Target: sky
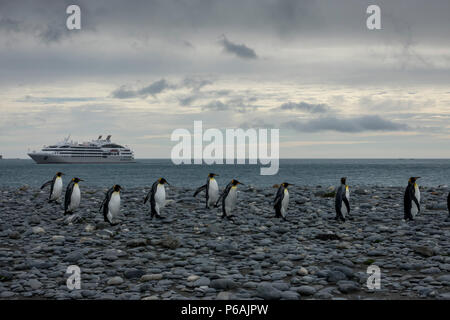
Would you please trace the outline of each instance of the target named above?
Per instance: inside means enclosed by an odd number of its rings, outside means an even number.
[[[450,2],[446,0],[425,1],[411,0],[370,1],[358,0],[327,1],[321,0],[131,0],[63,1],[59,0],[17,1],[0,0],[0,153],[6,158],[27,158],[27,152],[59,141],[69,135],[80,142],[111,134],[114,142],[131,146],[137,158],[169,158],[175,143],[170,140],[173,130],[183,128],[193,132],[194,121],[201,120],[204,128],[255,128],[280,129],[280,158],[450,158]],[[81,9],[81,30],[67,30],[66,7],[76,3]],[[367,6],[377,4],[381,10],[381,31],[366,28]]]

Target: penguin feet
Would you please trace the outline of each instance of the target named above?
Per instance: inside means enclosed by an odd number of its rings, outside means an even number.
[[[156,215],[154,216],[158,219],[164,219],[166,218],[160,215]]]

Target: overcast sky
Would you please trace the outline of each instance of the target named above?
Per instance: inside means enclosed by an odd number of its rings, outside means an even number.
[[[81,141],[112,133],[114,142],[130,145],[138,158],[168,158],[175,143],[170,141],[171,132],[179,127],[193,130],[194,120],[203,120],[203,128],[280,128],[280,154],[282,158],[396,158],[401,157],[450,158],[450,0],[425,1],[409,0],[372,1],[350,0],[341,1],[259,0],[183,0],[10,1],[0,0],[0,153],[5,157],[27,157],[26,152],[61,140],[69,134]],[[66,27],[66,6],[77,3],[81,9],[81,30],[68,31]],[[368,30],[366,9],[371,3],[381,6],[381,30]]]

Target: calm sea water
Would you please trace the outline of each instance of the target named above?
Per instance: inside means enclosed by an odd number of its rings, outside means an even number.
[[[348,176],[348,185],[406,186],[409,176],[421,176],[420,184],[426,186],[450,185],[450,159],[334,159],[288,159],[280,160],[280,168],[278,174],[273,176],[260,176],[260,165],[173,165],[171,160],[155,159],[150,160],[142,159],[133,164],[55,164],[39,165],[30,160],[0,160],[0,186],[21,186],[26,184],[37,188],[44,182],[50,179],[58,170],[66,173],[66,181],[72,177],[76,176],[85,180],[84,184],[91,187],[107,187],[113,184],[119,184],[125,187],[149,186],[159,177],[165,177],[172,185],[182,187],[198,187],[205,181],[208,172],[219,173],[218,182],[223,185],[233,178],[250,185],[265,187],[285,181],[299,185],[314,186],[320,185],[327,186],[338,184],[340,176]]]

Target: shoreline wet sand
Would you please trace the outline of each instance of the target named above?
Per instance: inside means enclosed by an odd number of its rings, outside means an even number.
[[[331,188],[292,186],[287,222],[275,218],[272,204],[276,188],[240,187],[234,222],[221,219],[221,208],[205,210],[204,193],[193,199],[194,188],[169,188],[167,194],[168,205],[162,211],[165,220],[150,220],[148,204],[144,206],[143,201],[148,188],[131,188],[122,193],[121,215],[117,226],[108,226],[98,210],[106,190],[84,188],[81,183],[82,200],[74,220],[63,215],[62,204],[47,204],[47,190],[29,187],[15,188],[0,187],[0,299],[369,299],[450,299],[450,222],[446,206],[447,188],[422,187],[422,212],[413,222],[403,223],[403,187],[350,187],[351,219],[344,223],[334,221],[334,201]],[[366,285],[367,267],[373,263],[381,268],[381,290],[369,290]],[[81,290],[67,289],[67,268],[72,264],[81,268]]]

